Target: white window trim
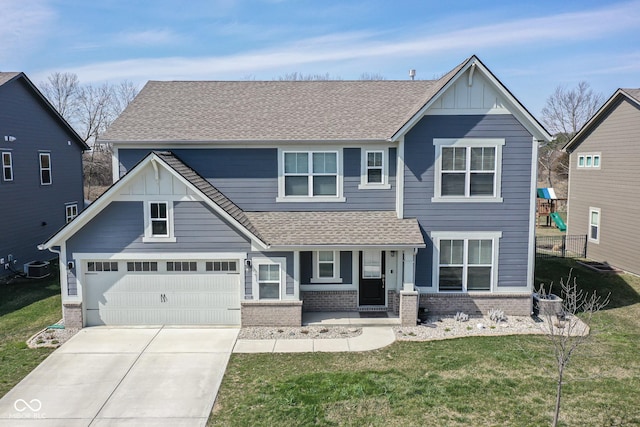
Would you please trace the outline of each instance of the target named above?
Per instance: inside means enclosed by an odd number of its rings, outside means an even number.
[[[11,182],[14,180],[13,167],[12,153],[9,151],[1,151],[0,153],[2,165],[2,180],[6,182]],[[9,170],[11,175],[10,179],[6,179],[5,176],[5,170],[7,169]],[[4,160],[6,155],[10,156],[9,157],[9,165],[5,164]]]
[[[593,207],[589,207],[588,228],[588,240],[593,243],[598,244],[599,244],[600,237],[601,233],[601,209],[599,208]],[[591,237],[591,226],[592,228],[591,220],[592,214],[593,212],[597,213],[598,219],[596,226],[597,226],[597,237],[598,238],[594,239]]]
[[[344,281],[340,276],[340,251],[326,250],[322,252],[332,252],[333,254],[334,276],[330,278],[323,278],[319,277],[319,251],[313,251],[312,254],[312,276],[310,280],[311,284],[318,283],[341,283]]]
[[[51,185],[52,183],[52,172],[51,153],[45,152],[40,152],[38,158],[39,162],[40,184],[43,185]],[[44,170],[48,170],[49,174],[49,182],[47,183],[43,182],[43,171],[46,171]],[[44,157],[48,157],[49,163],[49,167],[47,168],[43,168],[42,165],[42,158]]]
[[[204,265],[204,271],[208,274],[239,274],[240,268],[239,261],[234,259],[217,259],[215,260],[207,260]],[[235,263],[235,270],[225,270],[215,271],[214,269],[215,267],[213,263],[216,262],[224,263],[223,262],[231,263],[231,262]],[[211,270],[207,270],[207,263],[212,263]]]
[[[259,295],[259,276],[258,278],[259,265],[265,265],[278,264],[280,267],[280,277],[279,296],[278,300],[283,300],[286,293],[286,282],[287,278],[286,267],[286,258],[284,257],[265,258],[259,257],[255,257],[251,259],[252,269],[252,293],[254,300],[261,301],[275,301],[275,299],[268,299],[260,300]]]
[[[489,202],[500,203],[504,201],[501,195],[502,149],[505,144],[505,139],[501,138],[464,138],[460,139],[438,138],[434,138],[433,142],[435,151],[434,166],[434,195],[431,199],[432,202],[475,203],[482,203]],[[442,147],[469,147],[473,148],[488,147],[494,147],[496,150],[495,154],[496,166],[494,180],[494,196],[441,196],[441,169]],[[470,158],[466,159],[469,163]]]
[[[312,202],[344,202],[347,200],[343,195],[343,151],[341,148],[329,147],[322,147],[321,149],[317,147],[289,147],[285,150],[278,148],[278,195],[276,199],[276,203],[289,202],[301,202],[305,203]],[[305,152],[310,154],[309,159],[310,166],[312,166],[312,153],[336,153],[337,170],[336,174],[337,188],[337,196],[312,196],[312,184],[311,179],[309,182],[310,190],[310,195],[304,196],[285,196],[285,188],[284,159],[285,153],[300,153]],[[310,169],[309,176],[312,176],[312,169]]]
[[[581,169],[601,169],[602,161],[602,156],[600,152],[595,152],[591,153],[582,153],[577,156],[577,161],[576,168]],[[598,158],[598,164],[596,167],[594,164],[595,158]],[[591,159],[591,164],[587,165],[587,159]],[[581,158],[584,164],[580,165],[580,162]]]
[[[142,240],[144,243],[171,242],[176,242],[174,230],[173,202],[164,200],[152,200],[144,202],[144,235]],[[155,236],[152,234],[151,213],[151,203],[165,203],[167,206],[168,236]]]
[[[357,189],[389,189],[392,187],[389,183],[389,151],[388,147],[380,147],[382,148],[370,149],[361,149],[361,181]],[[367,182],[368,176],[368,162],[367,160],[368,154],[374,152],[382,152],[382,183],[371,183]]]
[[[502,232],[457,232],[435,231],[430,233],[433,244],[432,273],[432,288],[434,293],[453,294],[458,294],[470,292],[476,293],[476,292],[485,294],[497,292],[499,257],[499,241],[502,236]],[[462,291],[439,291],[438,287],[439,279],[440,253],[440,240],[465,240],[465,249],[468,244],[468,240],[492,240],[492,271],[490,291],[467,291],[465,282]],[[469,261],[466,259],[467,253],[465,250],[465,264]]]
[[[77,217],[78,213],[78,207],[77,203],[71,203],[65,205],[65,213],[66,223],[68,223],[76,217]],[[70,214],[70,209],[74,209],[75,213],[71,212]]]

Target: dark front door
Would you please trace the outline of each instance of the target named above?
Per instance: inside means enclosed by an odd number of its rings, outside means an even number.
[[[385,305],[385,288],[384,273],[385,269],[384,262],[384,251],[374,250],[369,251],[361,251],[359,255],[360,276],[359,281],[359,306]]]

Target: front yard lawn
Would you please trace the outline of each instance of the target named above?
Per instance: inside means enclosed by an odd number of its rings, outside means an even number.
[[[53,351],[53,349],[29,349],[26,344],[26,340],[41,329],[58,321],[61,317],[60,285],[57,279],[57,274],[53,273],[50,279],[24,281],[8,284],[0,283],[0,398],[4,395]]]
[[[247,425],[277,425],[300,426],[316,425],[377,426],[446,425],[512,425],[533,426],[550,425],[555,397],[554,366],[547,339],[541,336],[510,336],[504,337],[477,337],[417,343],[399,342],[378,351],[361,353],[237,354],[232,355],[208,426]],[[561,418],[563,425],[640,425],[640,278],[629,275],[601,275],[564,260],[544,260],[536,268],[536,283],[557,281],[573,267],[580,286],[587,290],[597,289],[604,294],[612,292],[610,305],[594,319],[592,343],[578,351],[569,367],[569,382],[565,385]]]

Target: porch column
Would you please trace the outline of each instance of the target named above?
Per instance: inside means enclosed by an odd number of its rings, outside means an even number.
[[[415,256],[413,250],[405,250],[403,253],[403,288],[400,294],[400,306],[399,310],[401,325],[404,326],[414,326],[417,324],[417,320],[419,301],[419,292],[414,290],[415,280]]]

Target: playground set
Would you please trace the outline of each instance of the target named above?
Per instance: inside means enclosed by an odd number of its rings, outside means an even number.
[[[566,202],[566,199],[559,199],[556,194],[553,188],[537,188],[537,195],[536,220],[536,226],[538,226],[540,217],[546,217],[546,226],[550,227],[555,225],[560,231],[565,232],[567,228],[565,223],[557,211],[559,202]]]

